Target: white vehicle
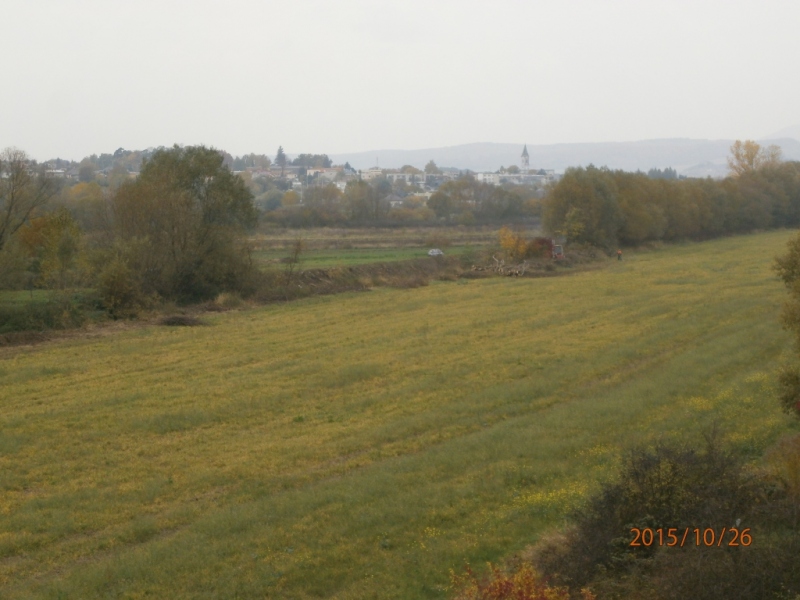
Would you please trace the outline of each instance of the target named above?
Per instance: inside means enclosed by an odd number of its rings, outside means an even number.
[[[433,249],[428,250],[428,255],[431,256],[442,256],[444,255],[443,251],[437,248]]]

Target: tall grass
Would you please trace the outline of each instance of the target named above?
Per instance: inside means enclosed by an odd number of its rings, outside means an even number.
[[[449,569],[499,558],[524,547],[552,527],[608,473],[628,446],[673,438],[696,440],[715,421],[743,454],[753,457],[791,425],[777,405],[772,373],[792,348],[776,319],[784,293],[769,264],[792,234],[775,232],[626,256],[603,269],[553,279],[491,279],[329,296],[208,317],[211,328],[145,328],[96,339],[73,339],[26,351],[0,350],[0,584],[8,597],[343,598],[445,598]]]

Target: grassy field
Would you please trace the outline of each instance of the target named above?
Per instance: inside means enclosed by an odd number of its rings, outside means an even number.
[[[626,255],[600,269],[557,278],[460,280],[411,290],[377,289],[206,317],[211,326],[190,328],[147,327],[0,353],[0,598],[445,598],[449,569],[508,556],[563,522],[564,515],[610,473],[625,448],[637,443],[676,439],[696,442],[714,421],[722,426],[729,442],[752,458],[795,424],[779,411],[773,383],[776,367],[791,356],[791,340],[776,320],[785,294],[769,265],[794,233],[783,231]]]
[[[21,308],[33,304],[46,304],[52,294],[47,290],[0,290],[0,307],[15,308]]]
[[[412,259],[426,256],[430,248],[441,248],[449,255],[460,255],[469,248],[475,248],[498,243],[497,227],[479,227],[364,229],[319,228],[303,230],[290,230],[259,234],[249,238],[254,249],[253,257],[260,266],[277,266],[283,258],[288,256],[295,240],[302,239],[305,248],[301,256],[300,269],[311,269],[350,266]]]
[[[309,249],[365,249],[388,248],[427,248],[445,245],[472,245],[496,243],[499,226],[450,226],[443,227],[369,228],[335,228],[325,227],[291,230],[293,229],[265,230],[249,238],[255,247],[262,249],[289,249],[297,238],[303,239]],[[532,223],[527,232],[532,233],[538,231],[537,223]]]
[[[353,249],[310,249],[302,252],[299,268],[309,269],[354,266],[382,262],[390,262],[427,257],[428,248],[357,248]],[[283,258],[287,257],[289,252],[285,250],[272,249],[253,252],[253,257],[257,264],[264,266],[268,265],[279,266]],[[468,246],[458,246],[443,249],[446,255],[460,255],[467,250]]]

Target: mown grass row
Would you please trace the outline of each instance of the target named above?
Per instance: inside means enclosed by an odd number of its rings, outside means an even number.
[[[776,232],[630,255],[601,269],[558,278],[463,280],[409,290],[378,289],[212,316],[212,326],[188,329],[144,328],[97,339],[71,340],[27,350],[5,349],[0,356],[0,583],[9,597],[153,597],[396,598],[445,597],[449,569],[505,556],[536,540],[608,474],[627,446],[662,439],[696,440],[712,422],[719,422],[733,445],[752,458],[791,426],[774,397],[773,373],[792,345],[776,319],[784,294],[769,265],[792,234]]]

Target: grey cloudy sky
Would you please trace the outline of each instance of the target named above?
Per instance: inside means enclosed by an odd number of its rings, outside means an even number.
[[[59,157],[79,159],[87,154],[174,144],[207,144],[238,154],[253,152],[273,154],[280,143],[289,153],[312,152],[336,153],[383,148],[426,148],[473,142],[552,143],[618,141],[675,137],[710,138],[758,138],[800,122],[800,34],[800,1],[606,1],[592,0],[526,1],[234,0],[225,1],[0,0],[2,70],[0,100],[0,147],[15,145],[38,159]]]

